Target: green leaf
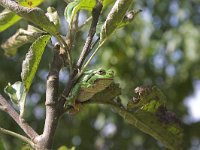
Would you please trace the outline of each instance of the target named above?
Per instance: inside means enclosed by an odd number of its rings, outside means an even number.
[[[15,105],[19,107],[20,111],[20,116],[24,116],[24,114],[26,99],[27,94],[24,84],[20,81],[15,82],[12,86],[9,82],[8,85],[4,88],[4,92],[9,96],[11,100]]]
[[[0,32],[4,31],[5,30],[17,22],[21,19],[21,17],[17,15],[13,12],[7,9],[4,9],[0,14]],[[33,7],[37,6],[43,2],[45,0],[31,0],[33,1],[29,0],[27,1],[25,0],[20,0],[18,1],[20,5],[25,6]]]
[[[24,116],[25,107],[27,92],[26,92],[24,84],[20,81],[15,82],[12,86],[9,82],[8,85],[4,88],[4,92],[9,96],[11,100],[20,110],[20,116]]]
[[[5,42],[2,45],[1,43],[1,48],[4,49],[6,55],[8,56],[12,56],[16,54],[18,48],[23,45],[27,43],[31,43],[33,42],[39,37],[45,33],[41,30],[30,25],[29,24],[27,30],[22,29],[16,30],[18,31]]]
[[[117,112],[128,122],[142,131],[150,135],[156,139],[161,142],[168,148],[172,150],[180,150],[182,149],[183,139],[183,129],[181,126],[180,120],[177,118],[175,114],[167,110],[165,106],[166,99],[161,90],[158,88],[154,86],[155,87],[143,89],[143,87],[136,91],[139,94],[137,103],[135,103],[135,106],[128,103],[129,106],[127,106],[128,110],[116,108]]]
[[[0,14],[0,32],[4,31],[5,30],[9,27],[11,26],[21,19],[21,17],[17,15],[13,12],[9,11],[11,10],[4,9]]]
[[[76,13],[81,9],[83,9],[91,11],[95,5],[96,4],[96,0],[76,0],[68,4],[66,8],[65,7],[65,11],[64,14],[66,19],[70,26],[71,27],[73,19]]]
[[[126,115],[127,119],[126,120],[130,123],[135,126],[142,131],[152,136],[156,139],[161,142],[168,148],[174,150],[178,150],[182,149],[183,135],[183,130],[179,123],[177,122],[163,122],[159,120],[159,118],[153,113],[149,113],[151,112],[141,110],[134,114],[134,117],[132,114],[128,113]],[[137,118],[138,122],[138,124],[132,121],[136,118]]]
[[[31,45],[31,46],[28,53],[27,52],[26,57],[24,61],[23,60],[22,68],[21,77],[26,89],[26,92],[28,92],[30,87],[32,83],[32,81],[38,68],[39,64],[41,59],[46,45],[50,38],[50,35],[44,35],[40,37]]]
[[[70,28],[71,27],[73,19],[75,15],[78,11],[82,9],[90,11],[94,8],[96,4],[96,0],[74,0],[73,2],[69,3],[65,9],[65,10],[64,14],[66,19],[69,24]],[[113,2],[115,1],[113,0],[102,0],[103,2],[103,8],[106,8],[104,7],[112,3]]]
[[[16,0],[21,6],[30,7],[34,7],[39,5],[45,0]]]
[[[115,29],[117,29],[120,24],[122,21],[126,13],[126,12],[131,5],[133,1],[131,0],[117,0],[114,5],[113,7],[108,15],[108,16],[103,26],[102,27],[100,35],[100,42],[98,43],[101,43],[106,40],[108,36],[109,36],[113,33]]]
[[[21,6],[17,3],[16,2],[11,0],[6,0],[8,1],[0,1],[0,5],[1,5],[6,8],[14,12],[18,15],[31,22],[36,25],[40,27],[51,34],[57,37],[58,35],[58,33],[55,25],[51,22],[50,21],[47,17],[42,9],[38,8],[30,8]]]
[[[25,88],[22,82],[19,81],[15,82],[12,86],[9,82],[8,84],[4,89],[4,91],[10,98],[13,103],[17,105],[19,104],[20,100],[21,99]]]
[[[20,109],[20,116],[23,117],[24,115],[25,110],[26,96],[32,83],[32,81],[38,68],[39,64],[41,59],[46,45],[51,36],[49,35],[44,35],[40,37],[31,45],[31,46],[28,53],[27,52],[26,57],[22,65],[22,71],[21,76],[23,83],[22,82],[18,82],[13,85],[10,85],[10,84],[5,88],[5,92],[10,96],[11,100],[17,104],[19,104],[18,105]]]
[[[48,7],[47,10],[46,16],[48,17],[51,22],[53,22],[57,29],[61,28],[60,27],[60,19],[58,14],[55,8],[51,7]]]

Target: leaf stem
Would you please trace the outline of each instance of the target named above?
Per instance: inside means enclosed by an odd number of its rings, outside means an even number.
[[[91,61],[95,55],[99,50],[101,47],[105,42],[105,40],[101,42],[92,54],[84,65],[81,70],[81,72],[85,72],[84,71]]]
[[[85,26],[88,22],[92,20],[92,17],[89,17],[84,23],[79,26],[79,30]]]
[[[17,133],[13,132],[9,130],[7,130],[3,128],[0,127],[0,133],[4,133],[5,134],[10,135],[19,139],[27,143],[28,143],[33,149],[35,144],[28,138],[24,136]]]

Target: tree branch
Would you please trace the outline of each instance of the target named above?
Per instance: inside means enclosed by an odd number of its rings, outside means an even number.
[[[76,67],[77,65],[78,70],[79,69],[81,68],[83,63],[90,51],[91,45],[94,35],[96,31],[96,28],[98,21],[102,8],[103,7],[101,2],[98,0],[95,7],[93,8],[92,13],[92,21],[88,35],[84,46],[78,61]]]
[[[123,19],[127,11],[133,2],[132,0],[116,0],[115,4],[114,5],[108,15],[106,20],[103,25],[101,29],[100,36],[100,43],[103,43],[108,37],[109,36],[115,31]]]
[[[25,122],[20,121],[19,116],[19,115],[14,109],[6,100],[0,93],[0,105],[5,109],[0,109],[2,110],[10,115],[21,128],[26,134],[29,138],[30,136],[30,139],[34,139],[37,135],[38,137],[38,135],[32,127],[31,127]]]
[[[46,114],[45,123],[42,135],[38,136],[36,139],[37,146],[41,148],[41,147],[45,149],[50,149],[52,148],[53,140],[56,129],[60,115],[60,106],[58,102],[58,98],[59,80],[59,72],[63,65],[63,62],[61,56],[59,55],[59,47],[57,47],[58,49],[55,49],[54,56],[49,73],[47,81],[46,98],[46,103],[45,101],[46,109]]]

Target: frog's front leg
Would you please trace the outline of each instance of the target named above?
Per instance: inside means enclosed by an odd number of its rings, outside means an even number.
[[[64,105],[65,109],[70,109],[68,108],[74,107],[72,108],[76,111],[79,111],[79,108],[76,104],[76,100],[78,96],[80,90],[80,86],[78,85],[76,85],[72,90],[70,93],[68,97],[64,97],[66,98],[65,107]]]

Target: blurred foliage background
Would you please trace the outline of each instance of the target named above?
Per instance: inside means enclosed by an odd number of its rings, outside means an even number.
[[[171,111],[175,112],[184,123],[185,143],[185,149],[196,150],[200,149],[200,120],[193,120],[186,101],[190,95],[194,94],[195,90],[195,86],[200,84],[200,7],[198,0],[170,0],[168,1],[154,0],[141,1],[136,1],[130,9],[141,9],[144,11],[139,14],[133,22],[127,26],[118,30],[110,38],[95,58],[90,67],[95,68],[99,67],[106,68],[112,68],[116,74],[115,82],[119,82],[122,89],[122,98],[125,102],[133,96],[134,88],[139,85],[156,85],[161,88],[168,100],[167,106]],[[63,145],[70,147],[74,145],[79,150],[135,150],[156,150],[165,149],[161,144],[149,136],[128,124],[112,110],[105,106],[89,106],[76,115],[69,116],[64,115],[60,121],[56,133],[54,147],[56,149]],[[26,116],[27,120],[35,130],[41,133],[43,128],[45,111],[44,108],[46,79],[50,62],[52,58],[52,51],[50,47],[47,47],[39,70],[29,93],[27,106],[28,110]],[[20,80],[21,64],[28,49],[31,44],[27,44],[19,48],[18,54],[13,57],[9,58],[5,56],[3,50],[0,48],[0,93],[5,95],[3,89],[9,82],[13,83]],[[67,24],[64,19],[63,14],[66,3],[65,1],[47,0],[38,7],[46,10],[47,6],[52,6],[56,8],[61,18],[62,25],[60,31],[64,36],[67,32]],[[26,144],[12,137],[4,135],[0,135],[0,149],[20,149]],[[89,25],[78,32],[73,51],[73,55],[76,60],[82,48],[87,32]],[[17,132],[23,134],[23,132],[7,114],[0,112],[0,126]],[[0,43],[2,43],[17,31],[18,28],[27,28],[28,22],[22,20],[0,34]],[[60,76],[61,90],[67,80],[67,71],[63,69]],[[81,10],[80,19],[80,23],[91,14]],[[110,5],[103,13],[102,20],[104,20],[111,7]]]

